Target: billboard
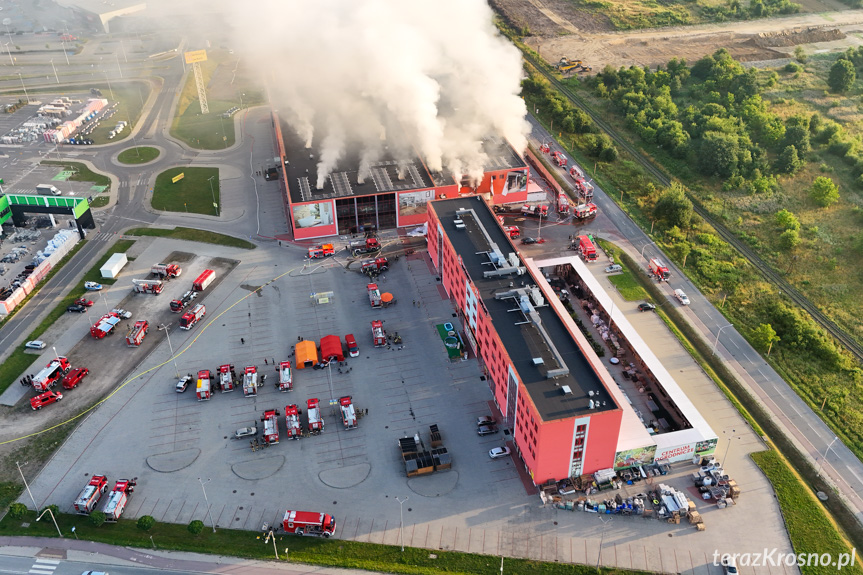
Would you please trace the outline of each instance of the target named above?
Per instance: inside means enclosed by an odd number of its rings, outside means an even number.
[[[614,470],[624,469],[635,466],[648,464],[654,461],[656,450],[656,444],[615,453]]]
[[[298,205],[293,206],[293,218],[297,229],[309,228],[320,226],[329,226],[334,224],[333,213],[333,206],[332,202],[322,202],[318,203]]]
[[[425,215],[428,202],[435,199],[435,190],[422,190],[424,191],[408,192],[398,194],[399,210],[399,216],[408,216],[420,214]]]
[[[695,455],[705,455],[714,451],[716,447],[717,439],[708,440],[681,445],[664,449],[656,454],[655,461],[669,462],[687,460],[691,458]]]
[[[185,63],[192,64],[198,62],[202,62],[207,60],[206,50],[199,50],[195,51],[184,52],[185,59]]]

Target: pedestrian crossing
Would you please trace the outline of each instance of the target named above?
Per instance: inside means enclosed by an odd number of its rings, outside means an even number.
[[[106,242],[111,240],[117,237],[115,233],[108,232],[95,233],[97,234],[90,233],[87,238],[90,241],[97,241]]]
[[[52,575],[59,565],[61,561],[56,560],[37,558],[34,564],[27,573],[35,575]]]

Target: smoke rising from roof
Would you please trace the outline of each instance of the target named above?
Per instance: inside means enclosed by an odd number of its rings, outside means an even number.
[[[432,171],[448,170],[459,176],[481,177],[484,160],[480,141],[488,135],[503,135],[518,151],[524,150],[527,130],[525,102],[519,97],[522,70],[520,54],[493,28],[491,11],[484,0],[318,0],[312,3],[258,0],[253,10],[238,1],[230,6],[237,44],[259,70],[269,85],[271,103],[314,152],[318,161],[317,187],[321,187],[346,150],[359,150],[363,165],[351,167],[361,180],[383,151],[381,136],[385,132],[388,153],[403,161],[415,155],[414,144]]]

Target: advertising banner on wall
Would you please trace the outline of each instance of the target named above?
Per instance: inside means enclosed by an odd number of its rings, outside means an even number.
[[[635,466],[648,464],[654,461],[656,450],[656,445],[650,445],[648,446],[632,449],[616,453],[614,467],[615,470],[624,469]]]
[[[710,440],[686,444],[664,449],[656,454],[655,461],[671,462],[691,459],[694,455],[705,455],[715,451],[717,439]]]
[[[294,234],[297,239],[304,239],[331,236],[337,234],[334,216],[334,206],[332,201],[292,205],[292,216],[294,224]]]
[[[435,199],[435,190],[424,190],[418,191],[406,192],[398,194],[398,226],[417,225],[421,224],[426,221],[427,203]]]

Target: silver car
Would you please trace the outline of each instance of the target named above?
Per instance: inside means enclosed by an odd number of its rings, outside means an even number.
[[[251,427],[246,427],[235,430],[234,438],[237,439],[250,436],[253,436],[257,434],[257,429],[256,425]]]

